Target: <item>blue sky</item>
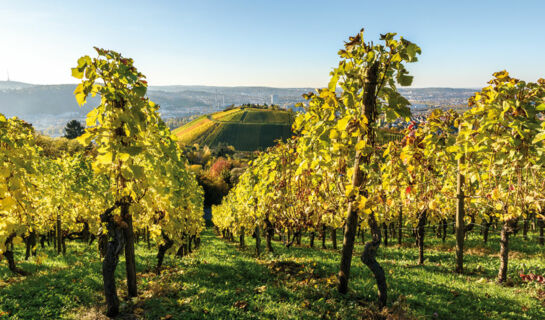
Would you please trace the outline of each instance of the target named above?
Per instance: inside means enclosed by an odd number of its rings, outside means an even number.
[[[281,0],[225,1],[52,1],[0,0],[0,79],[4,81],[7,68],[12,80],[43,84],[76,82],[70,75],[70,69],[81,55],[92,54],[93,45],[115,50],[135,59],[137,67],[147,76],[151,85],[189,84],[234,86],[247,85],[286,87],[321,87],[327,84],[329,71],[338,63],[337,53],[346,39],[365,27],[368,40],[376,40],[380,33],[395,32],[420,45],[423,52],[419,62],[409,67],[415,78],[414,87],[482,87],[495,71],[506,69],[515,76],[532,82],[545,75],[545,1],[521,0],[517,1],[485,0],[461,1],[442,0],[430,1],[367,1],[287,1]]]

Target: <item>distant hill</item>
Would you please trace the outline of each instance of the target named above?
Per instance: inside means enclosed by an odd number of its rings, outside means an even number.
[[[173,132],[183,144],[192,144],[196,143],[213,147],[224,144],[233,146],[236,150],[245,151],[263,150],[275,144],[275,140],[282,139],[286,139],[292,136],[291,126],[294,119],[294,115],[291,111],[250,108],[239,108],[218,112],[202,116],[173,131]]]
[[[294,109],[295,104],[304,101],[301,94],[315,90],[311,88],[237,87],[197,86],[176,86],[151,86],[148,91],[148,96],[161,106],[160,112],[163,119],[184,118],[190,116],[210,113],[225,109],[228,105],[257,104],[269,104],[273,103],[287,109]],[[83,121],[88,111],[99,103],[98,98],[90,99],[88,103],[82,108],[78,106],[73,94],[76,84],[44,85],[36,85],[13,81],[0,81],[0,112],[8,117],[17,116],[31,123],[39,130],[53,136],[62,134],[62,129],[69,120],[75,119]],[[467,104],[467,98],[474,93],[475,89],[429,88],[404,88],[399,91],[412,102],[414,107],[424,110],[430,107],[443,106],[462,106]]]
[[[32,86],[34,85],[26,83],[14,81],[0,81],[0,90],[4,90],[8,89],[10,90],[14,89],[18,89]]]

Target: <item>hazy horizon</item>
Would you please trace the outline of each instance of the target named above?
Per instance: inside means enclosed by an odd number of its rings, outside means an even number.
[[[269,88],[276,89],[274,88],[283,89],[310,89],[326,87],[326,85],[319,87],[306,87],[302,86],[296,87],[288,87],[260,85],[218,85],[196,84],[170,84],[166,85],[158,84],[151,84],[148,88],[153,89],[159,87],[208,87],[241,88],[245,88],[258,87]],[[422,87],[410,86],[408,87],[403,87],[397,88],[401,90],[420,89],[481,89],[477,87],[448,87],[432,86]],[[10,78],[9,82],[17,82],[29,85],[37,86],[41,86],[72,85],[76,86],[79,82],[53,83],[39,83],[41,84],[25,82],[11,79]],[[6,83],[6,80],[0,80],[0,83]]]

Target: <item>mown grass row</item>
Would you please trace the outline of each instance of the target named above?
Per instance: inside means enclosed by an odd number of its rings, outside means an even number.
[[[358,257],[354,256],[349,295],[345,296],[337,294],[335,284],[341,250],[308,248],[308,237],[303,237],[302,246],[286,248],[278,241],[274,241],[275,254],[266,253],[256,259],[254,252],[255,239],[247,236],[245,249],[219,238],[209,229],[203,234],[201,249],[183,258],[167,257],[165,269],[160,276],[154,272],[155,252],[142,245],[137,246],[137,265],[139,288],[139,298],[122,303],[123,319],[348,319],[379,318],[386,315],[425,319],[541,319],[545,313],[545,288],[538,283],[523,283],[518,276],[519,270],[541,274],[545,273],[545,250],[530,239],[526,242],[517,236],[513,241],[508,286],[500,286],[494,282],[499,262],[496,255],[499,250],[497,235],[493,234],[485,246],[477,232],[469,234],[467,242],[466,275],[454,275],[454,238],[450,234],[445,244],[429,234],[427,241],[425,266],[417,266],[417,252],[410,237],[406,238],[401,246],[381,247],[378,257],[386,272],[390,295],[388,309],[382,312],[375,308],[376,291],[374,279]],[[34,258],[19,265],[34,273],[28,277],[16,277],[10,274],[3,262],[0,267],[0,319],[101,319],[103,310],[101,267],[95,246],[91,247],[70,241],[67,256],[58,256],[49,248],[43,254],[50,256]],[[121,296],[125,296],[124,264],[122,259],[117,274]],[[362,244],[358,242],[355,252],[362,252]],[[16,256],[22,257],[21,247]]]

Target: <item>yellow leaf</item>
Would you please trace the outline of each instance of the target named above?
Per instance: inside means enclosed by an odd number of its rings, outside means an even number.
[[[491,196],[493,200],[498,200],[500,197],[500,193],[498,189],[499,188],[495,188],[492,192]]]
[[[113,156],[112,152],[106,152],[108,153],[104,153],[97,156],[96,161],[97,163],[102,164],[111,164],[113,161]]]
[[[364,149],[366,145],[366,141],[365,140],[362,140],[358,141],[355,147],[355,150],[358,151],[362,150]]]
[[[80,136],[76,138],[76,141],[85,146],[89,145],[90,141],[91,143],[92,138],[91,134],[88,132],[86,132]]]
[[[92,127],[96,125],[97,118],[99,114],[99,110],[97,109],[92,109],[87,115],[86,122],[86,126],[88,127]]]
[[[16,245],[23,243],[23,239],[19,236],[15,236],[17,237],[13,238],[13,244]]]
[[[118,153],[117,156],[117,158],[124,162],[128,160],[130,157],[131,156],[127,153]]]
[[[74,91],[74,94],[78,105],[83,106],[86,102],[86,96],[84,92],[83,91],[83,85],[81,82],[76,88]]]

